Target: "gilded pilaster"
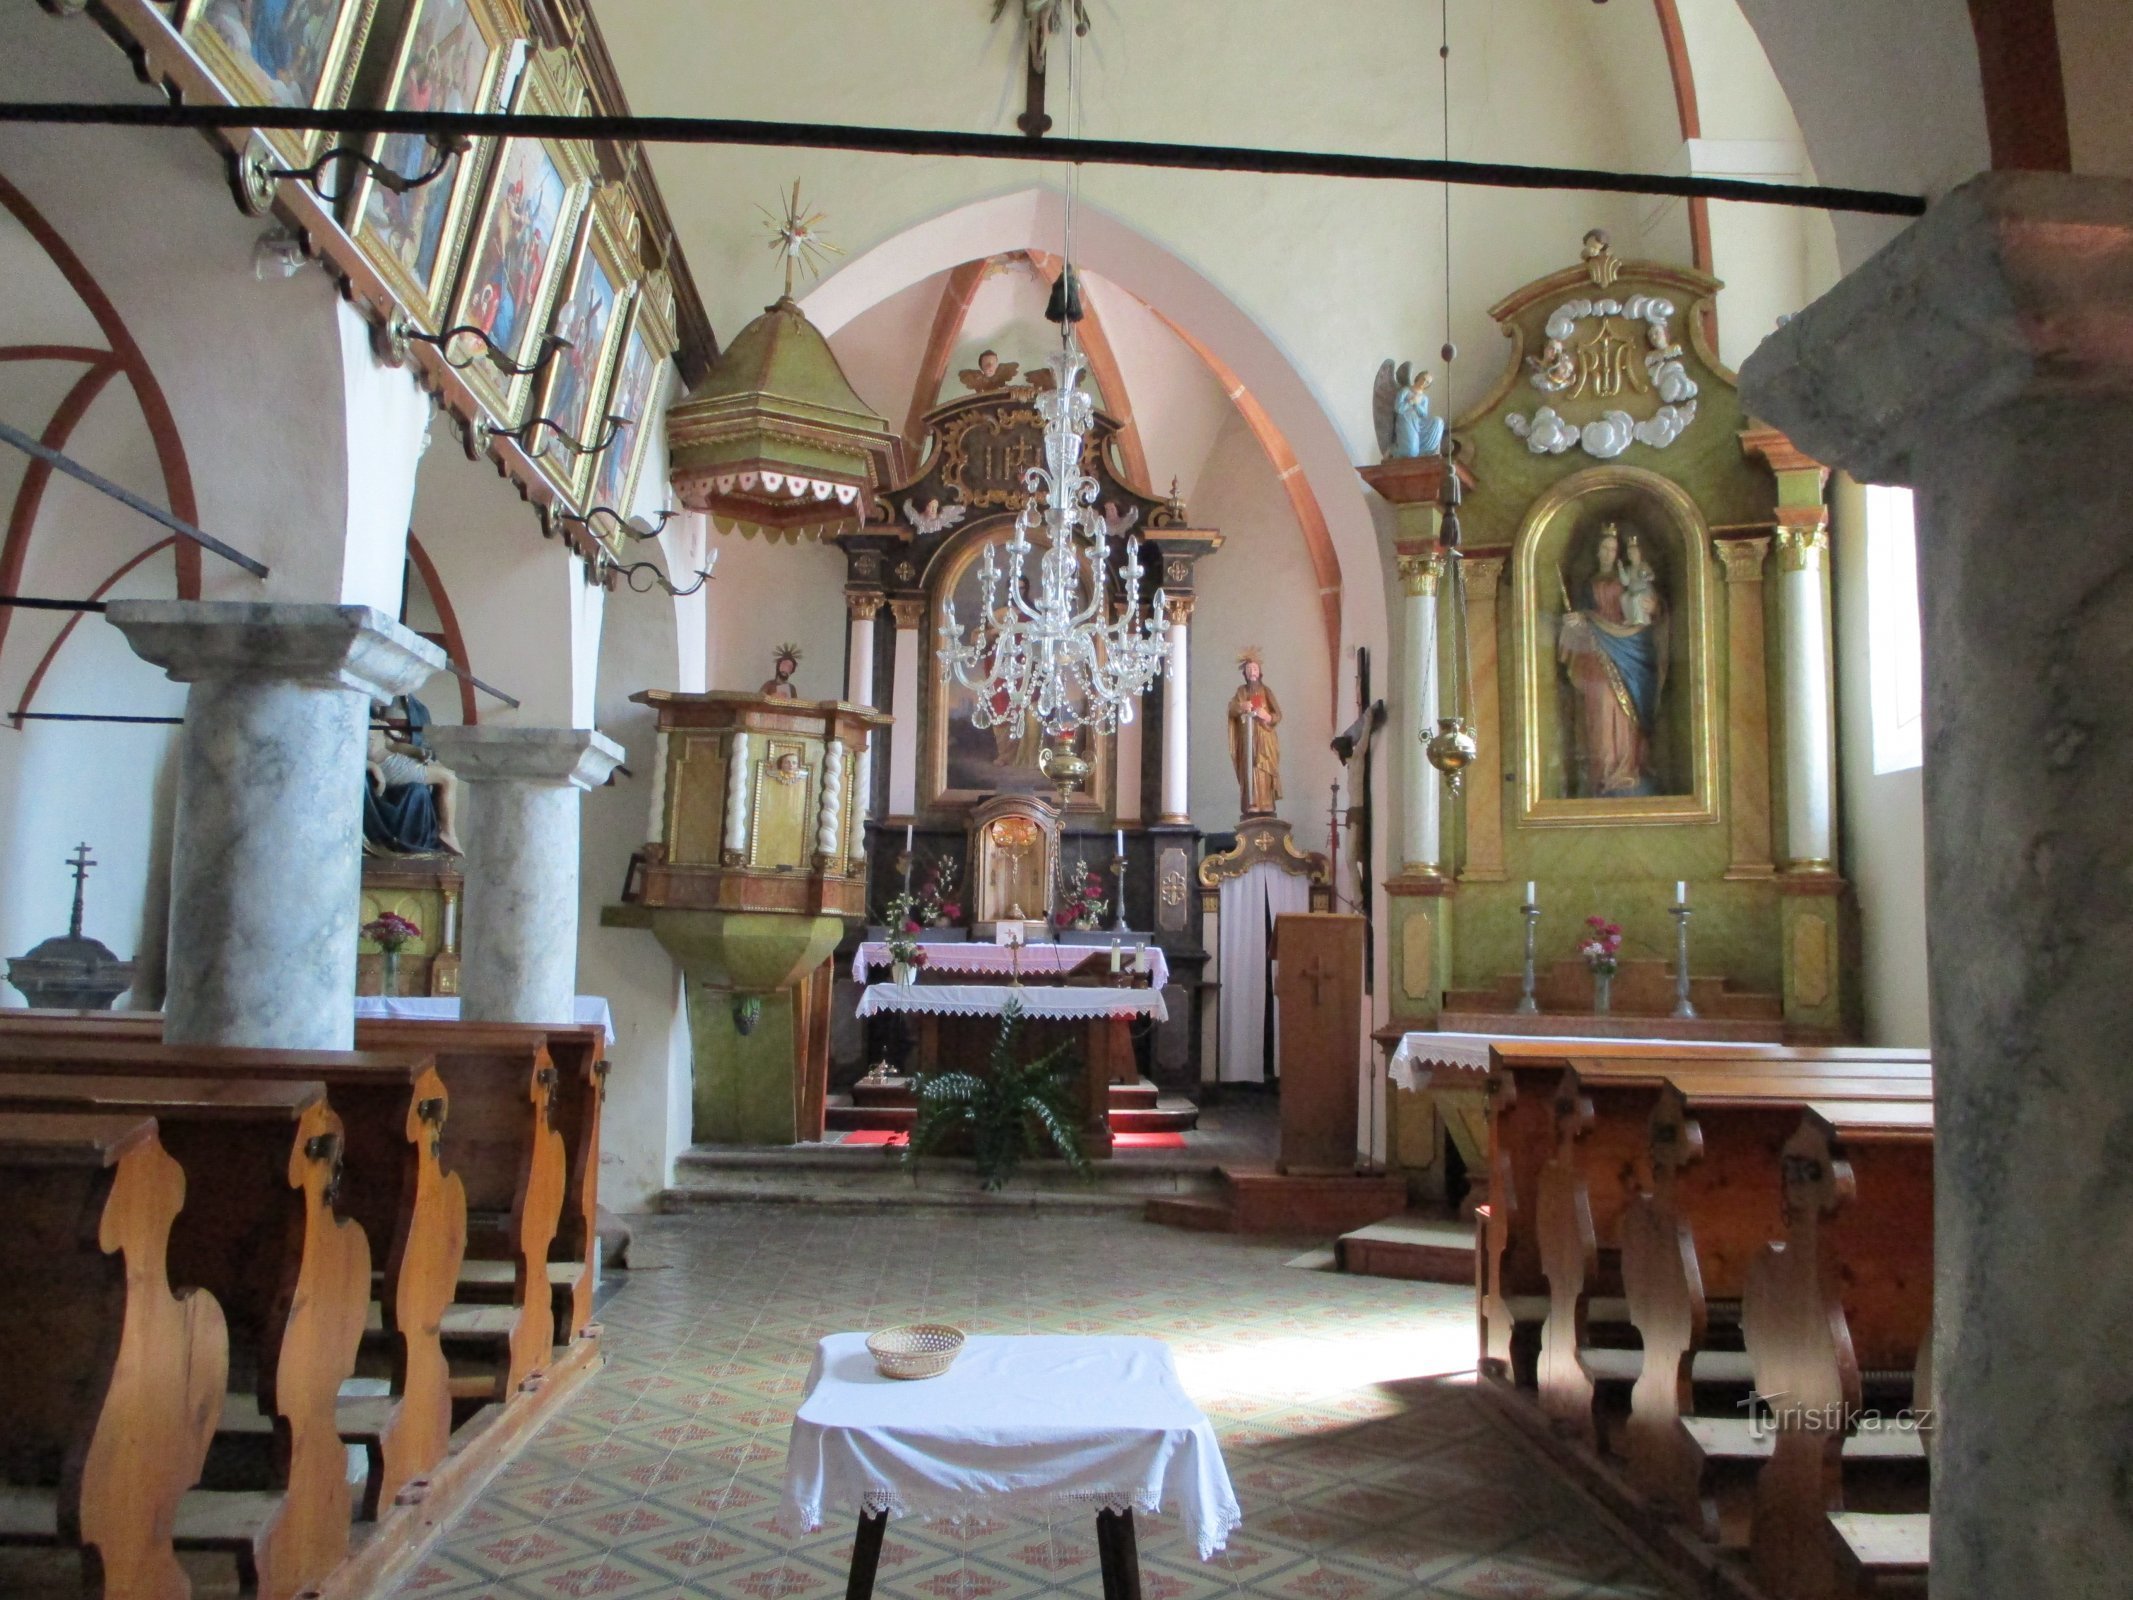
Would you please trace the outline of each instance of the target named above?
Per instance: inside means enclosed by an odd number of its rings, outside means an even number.
[[[1725,877],[1735,880],[1765,880],[1774,874],[1764,575],[1772,539],[1758,536],[1713,541],[1726,583],[1728,668],[1727,697],[1729,861]]]
[[[1507,559],[1501,555],[1464,557],[1462,567],[1467,610],[1467,633],[1472,676],[1472,699],[1479,758],[1468,768],[1464,781],[1465,858],[1461,878],[1475,883],[1504,880],[1503,782],[1506,742],[1500,702],[1498,623],[1499,590]]]

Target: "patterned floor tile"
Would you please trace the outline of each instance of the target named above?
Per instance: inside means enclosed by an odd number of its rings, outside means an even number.
[[[786,1431],[821,1334],[903,1321],[950,1320],[974,1331],[1143,1332],[1169,1341],[1188,1389],[1215,1420],[1247,1523],[1207,1564],[1175,1517],[1137,1518],[1147,1600],[1386,1600],[1409,1594],[1480,1600],[1654,1600],[1668,1591],[1658,1577],[1510,1432],[1473,1388],[1470,1290],[1287,1270],[1295,1244],[1177,1233],[1113,1219],[925,1215],[919,1212],[810,1215],[800,1209],[731,1207],[684,1217],[641,1219],[627,1286],[603,1307],[608,1365],[446,1532],[397,1593],[420,1600],[705,1600],[835,1600],[843,1591],[854,1531],[846,1520],[800,1535],[778,1520]],[[1049,1524],[1000,1518],[958,1528],[895,1523],[884,1543],[875,1593],[885,1600],[1094,1600],[1100,1588],[1093,1522],[1063,1515]]]

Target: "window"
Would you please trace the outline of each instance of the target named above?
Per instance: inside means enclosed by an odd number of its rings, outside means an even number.
[[[1920,767],[1923,759],[1923,681],[1913,494],[1909,489],[1868,485],[1866,489],[1867,593],[1874,772],[1884,774]]]

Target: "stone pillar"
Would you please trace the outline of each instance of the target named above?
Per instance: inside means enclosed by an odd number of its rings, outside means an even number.
[[[462,949],[462,1015],[472,1021],[566,1023],[573,1020],[578,948],[581,795],[606,779],[625,752],[595,730],[479,726],[436,728],[430,735],[441,759],[460,775],[464,791],[465,907]]]
[[[1726,633],[1728,649],[1726,715],[1729,780],[1727,810],[1729,825],[1729,861],[1725,877],[1737,880],[1767,879],[1773,875],[1769,757],[1769,728],[1763,576],[1771,539],[1751,536],[1723,538],[1713,541],[1726,583]]]
[[[2133,293],[2133,181],[1998,171],[1972,180],[1764,343],[1745,366],[1743,400],[1816,458],[1866,481],[1916,486],[1926,687],[1926,845],[1936,1109],[1933,1588],[1936,1600],[2070,1599],[2121,1593],[2133,1561],[2133,1499],[2127,1496],[2123,1418],[2133,1406],[2133,1369],[2123,1353],[2133,1294],[2117,1243],[2133,1235],[2133,1197],[2121,1146],[2133,1106],[2124,1042],[2133,1035],[2132,837],[2123,820],[2133,775],[2125,510],[2133,495],[2133,344],[2124,335]]]
[[[1498,612],[1500,585],[1507,557],[1467,555],[1462,562],[1478,756],[1463,781],[1464,860],[1459,877],[1468,882],[1501,882],[1505,875],[1505,845],[1503,825],[1503,785],[1508,759],[1507,732],[1502,714],[1499,675]]]
[[[919,720],[920,628],[926,604],[922,597],[895,598],[889,602],[896,630],[891,699],[892,724],[889,739],[890,762],[888,808],[889,816],[906,820],[916,813]]]
[[[847,590],[847,600],[849,621],[847,678],[844,699],[853,704],[872,705],[874,690],[874,617],[885,601],[879,591]]]
[[[1397,776],[1401,793],[1401,878],[1439,878],[1443,859],[1441,836],[1442,781],[1426,755],[1426,744],[1436,733],[1439,714],[1438,637],[1437,614],[1439,589],[1447,557],[1435,543],[1411,549],[1403,540],[1396,562],[1403,589],[1400,694],[1410,713],[1395,730],[1394,743],[1399,753]]]
[[[1165,687],[1159,817],[1164,824],[1189,822],[1189,625],[1194,603],[1192,597],[1171,597],[1168,602],[1169,676]]]
[[[1835,869],[1833,690],[1828,613],[1828,539],[1826,526],[1781,526],[1776,537],[1780,610],[1784,652],[1783,707],[1786,820],[1785,870],[1790,874],[1830,874]]]
[[[441,651],[374,609],[320,604],[126,600],[112,602],[106,616],[139,655],[190,687],[182,733],[172,857],[165,1037],[172,1043],[335,1049],[352,1046],[361,850],[360,804],[371,702],[419,688],[445,664]]]

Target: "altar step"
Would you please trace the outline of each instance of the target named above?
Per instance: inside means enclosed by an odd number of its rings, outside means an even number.
[[[1217,1170],[1206,1156],[1141,1150],[1093,1163],[1093,1176],[1084,1180],[1059,1160],[1027,1161],[1007,1188],[994,1194],[979,1190],[970,1160],[929,1156],[914,1169],[902,1165],[900,1150],[875,1146],[808,1145],[764,1147],[698,1145],[677,1158],[675,1184],[660,1196],[655,1209],[671,1212],[729,1203],[781,1203],[843,1208],[890,1206],[979,1211],[1019,1210],[1069,1214],[1137,1215],[1152,1198],[1191,1199],[1219,1193]]]
[[[1337,1269],[1349,1274],[1464,1285],[1476,1283],[1476,1230],[1474,1222],[1408,1212],[1344,1233],[1335,1244]]]
[[[1313,1176],[1283,1174],[1270,1169],[1219,1168],[1220,1190],[1210,1195],[1150,1198],[1143,1214],[1148,1221],[1192,1230],[1257,1234],[1339,1235],[1404,1212],[1408,1199],[1405,1179],[1395,1175],[1373,1176],[1347,1175]]]
[[[826,1105],[825,1126],[832,1131],[908,1131],[916,1117],[910,1079],[900,1077],[871,1083],[861,1080],[847,1095],[831,1095]],[[1109,1120],[1113,1133],[1186,1133],[1198,1127],[1199,1109],[1192,1101],[1178,1096],[1163,1096],[1153,1082],[1145,1078],[1109,1086]]]

